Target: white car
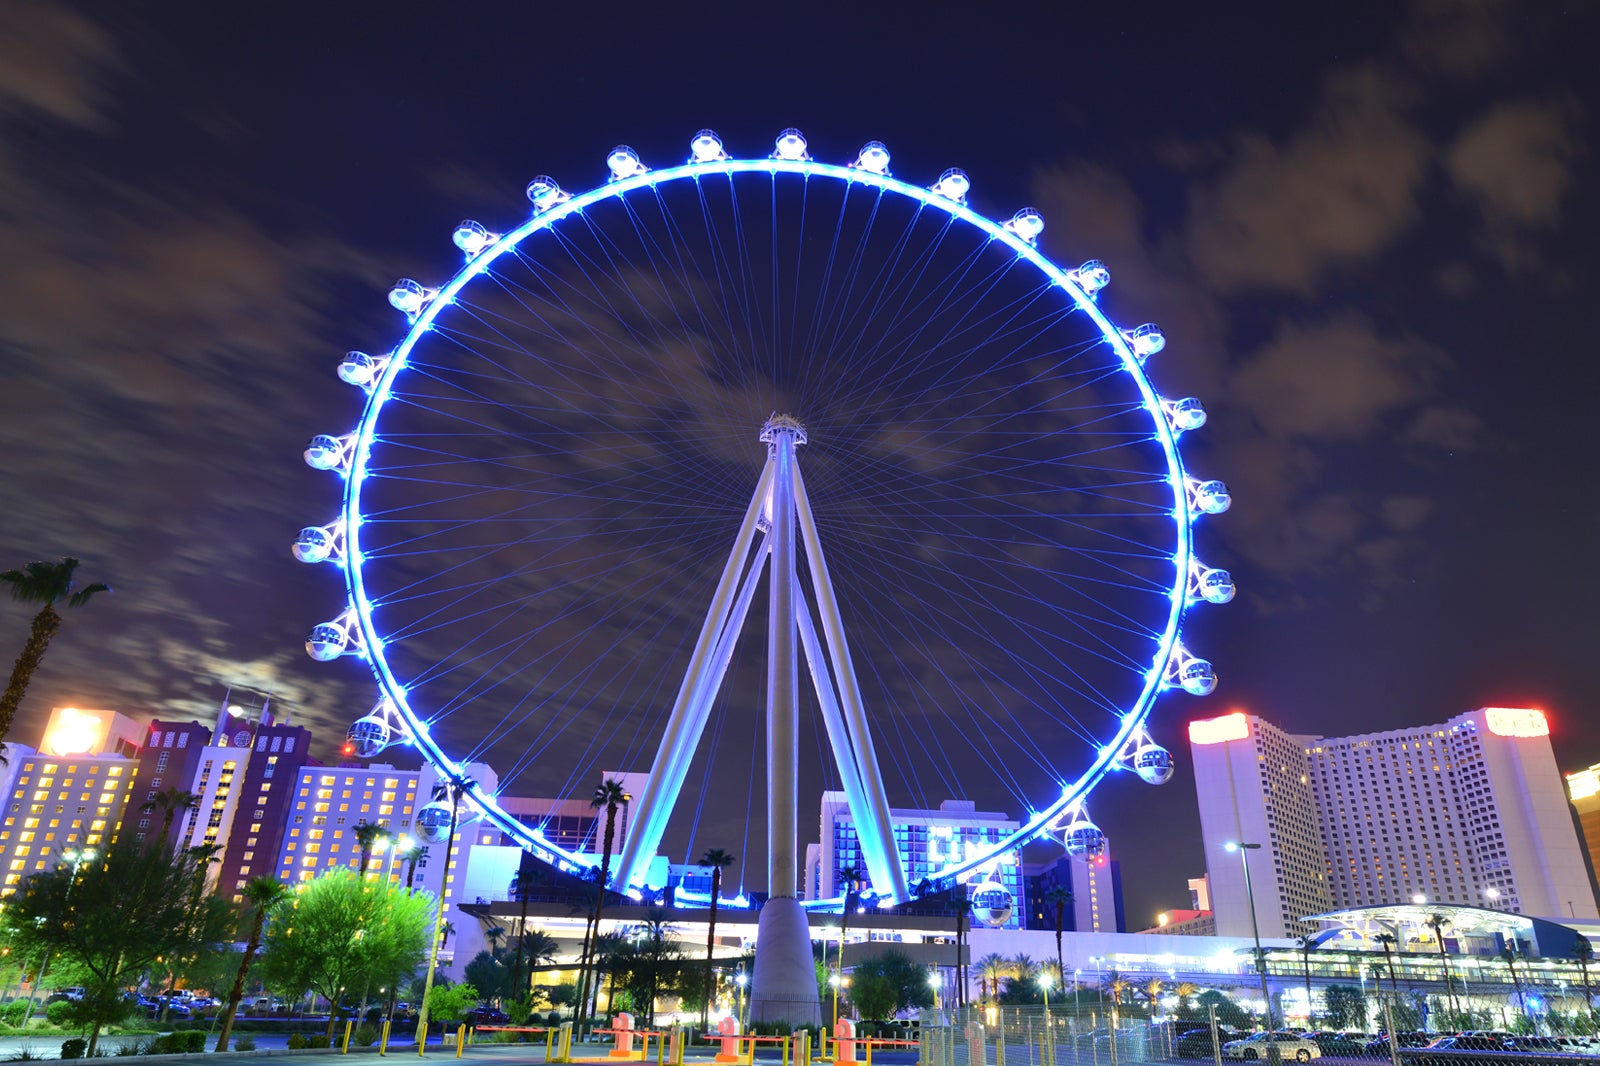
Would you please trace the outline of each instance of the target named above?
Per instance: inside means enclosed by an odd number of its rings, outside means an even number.
[[[1224,1058],[1250,1061],[1268,1059],[1270,1049],[1276,1049],[1278,1056],[1281,1060],[1302,1063],[1321,1057],[1321,1049],[1315,1042],[1297,1035],[1288,1033],[1263,1033],[1254,1034],[1245,1039],[1228,1042],[1222,1046],[1221,1053]]]

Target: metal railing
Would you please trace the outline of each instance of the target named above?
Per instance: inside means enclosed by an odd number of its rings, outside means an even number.
[[[1172,1033],[1170,1027],[1154,1026],[1141,1019],[1120,1019],[1115,1012],[1069,1008],[1003,1007],[923,1010],[919,1030],[921,1066],[1126,1066],[1166,1059],[1172,1055]]]

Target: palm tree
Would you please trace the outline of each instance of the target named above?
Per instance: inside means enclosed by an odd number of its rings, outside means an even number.
[[[864,877],[859,867],[849,866],[838,870],[837,881],[844,888],[839,937],[839,949],[835,965],[835,975],[842,985],[844,969],[843,965],[848,923],[853,904],[853,897]]]
[[[1012,964],[1010,960],[996,953],[990,953],[977,961],[976,965],[979,973],[980,989],[988,992],[991,1002],[998,1002],[1000,980],[1010,973]]]
[[[542,879],[544,875],[530,859],[527,851],[520,855],[519,867],[510,885],[512,898],[520,902],[520,914],[517,929],[517,949],[511,972],[509,986],[515,996],[520,996],[521,965],[528,936],[528,908],[533,884]]]
[[[1159,999],[1167,984],[1158,977],[1151,977],[1139,988],[1149,1003],[1151,1018],[1155,1018],[1159,1012]]]
[[[440,929],[440,937],[439,942],[441,948],[447,947],[449,938],[457,931],[454,923],[447,919],[442,922]]]
[[[1588,938],[1580,934],[1575,939],[1570,953],[1572,958],[1579,963],[1583,988],[1585,993],[1585,1008],[1591,1022],[1595,1016],[1592,991],[1590,986],[1589,967],[1594,958],[1594,949]]]
[[[1304,982],[1308,1015],[1308,1022],[1315,1016],[1312,1009],[1310,955],[1319,945],[1315,937],[1308,935],[1303,935],[1295,938],[1296,945],[1299,949],[1302,955]]]
[[[199,797],[188,791],[172,786],[153,795],[143,807],[142,811],[162,810],[162,824],[157,840],[157,847],[165,848],[174,820],[179,812],[194,809],[200,802]]]
[[[1524,1014],[1527,1015],[1527,1005],[1515,963],[1516,957],[1516,949],[1512,943],[1507,943],[1500,953],[1501,957],[1507,964],[1520,1007]]]
[[[415,841],[401,853],[401,857],[407,864],[406,886],[409,891],[414,887],[414,880],[417,863],[426,853],[426,846],[419,841]]]
[[[1425,923],[1434,934],[1441,960],[1442,970],[1452,1017],[1451,1026],[1459,1024],[1459,1012],[1449,960],[1444,939],[1444,928],[1449,922],[1445,915],[1434,913],[1425,918]]]
[[[63,603],[69,608],[81,607],[95,594],[112,591],[106,584],[94,583],[77,589],[75,573],[79,560],[65,556],[59,563],[33,562],[21,569],[0,572],[0,581],[9,586],[12,599],[23,603],[42,605],[32,622],[29,637],[15,663],[8,685],[0,699],[0,742],[8,735],[21,701],[50,643],[61,627],[62,619],[55,606]]]
[[[615,840],[616,814],[619,808],[632,801],[622,782],[612,779],[603,781],[595,790],[590,802],[591,809],[605,808],[606,814],[603,835],[603,851],[592,921],[596,934],[600,930],[606,889],[610,875],[610,862]],[[583,1023],[588,1020],[591,1009],[590,999],[598,994],[598,983],[589,976],[590,965],[585,965],[582,971],[578,1023],[575,1028],[581,1031]]]
[[[504,927],[497,925],[490,925],[484,931],[485,939],[489,941],[491,948],[490,954],[492,959],[498,959],[500,955],[500,941],[505,937],[506,931]]]
[[[1073,901],[1073,893],[1064,886],[1057,884],[1050,887],[1042,894],[1042,902],[1054,911],[1054,921],[1056,952],[1057,971],[1064,975],[1063,938],[1065,907]]]
[[[360,862],[358,868],[358,881],[364,882],[367,876],[373,853],[379,840],[385,837],[387,833],[385,827],[377,823],[362,821],[353,826],[353,833],[360,851]]]
[[[713,988],[713,958],[717,912],[722,880],[722,871],[735,861],[734,856],[720,848],[713,848],[704,852],[700,860],[701,866],[709,866],[712,870],[711,896],[708,927],[704,987],[704,998],[702,1006],[701,1026],[704,1030],[708,1024],[708,1014]]]
[[[1397,943],[1397,937],[1392,933],[1385,932],[1377,934],[1374,938],[1381,946],[1383,950],[1391,984],[1391,996],[1396,1003],[1398,1002],[1397,977],[1392,950]]]
[[[964,962],[966,946],[966,937],[969,917],[974,907],[973,901],[964,895],[964,889],[958,885],[952,900],[952,907],[956,916],[957,978],[957,1007],[965,1006],[967,987],[967,983],[970,979]]]
[[[257,877],[251,879],[243,888],[243,896],[253,910],[250,934],[233,984],[222,1020],[221,1031],[215,1051],[227,1052],[235,1014],[243,995],[248,972],[260,947],[265,923],[271,911],[288,896],[289,890],[280,882],[270,877]]]
[[[1179,982],[1175,987],[1174,992],[1177,999],[1178,1010],[1181,1017],[1186,1004],[1190,1003],[1194,996],[1199,995],[1200,989],[1197,984],[1190,982]]]

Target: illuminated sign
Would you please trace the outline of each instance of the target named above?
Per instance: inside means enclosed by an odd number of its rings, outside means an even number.
[[[1548,736],[1549,730],[1546,717],[1541,710],[1526,708],[1511,708],[1491,707],[1483,709],[1486,725],[1491,733],[1501,736],[1523,738]]]
[[[1600,766],[1592,767],[1566,775],[1570,799],[1574,801],[1589,798],[1600,793]]]
[[[1222,743],[1233,740],[1247,739],[1249,735],[1249,726],[1247,716],[1242,712],[1234,712],[1217,718],[1190,722],[1188,727],[1189,737],[1192,744],[1203,745]]]
[[[64,706],[54,712],[43,741],[43,750],[47,753],[59,756],[69,756],[99,752],[107,732],[107,723],[101,715]]]

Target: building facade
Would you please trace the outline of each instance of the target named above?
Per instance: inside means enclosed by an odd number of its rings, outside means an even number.
[[[1569,801],[1579,821],[1579,833],[1587,858],[1592,883],[1595,875],[1600,872],[1600,764],[1596,764],[1582,770],[1567,774],[1566,779]]]
[[[1595,900],[1541,711],[1517,708],[1483,708],[1435,725],[1342,737],[1293,737],[1255,716],[1238,713],[1191,724],[1190,731],[1217,932],[1236,936],[1249,920],[1240,854],[1248,854],[1262,934],[1277,936],[1312,932],[1296,919],[1330,910],[1430,901],[1546,916],[1595,917]],[[1224,851],[1228,839],[1262,845],[1248,853]]]
[[[1111,857],[1109,846],[1100,855],[1082,858],[1066,856],[1028,870],[1025,879],[1026,912],[1023,920],[1025,928],[1054,930],[1056,918],[1053,907],[1046,902],[1046,896],[1053,888],[1060,887],[1071,893],[1072,899],[1063,914],[1063,932],[1126,932],[1126,920],[1123,906],[1119,863]]]
[[[66,860],[63,854],[77,854],[114,841],[136,786],[138,764],[135,758],[145,729],[116,711],[54,708],[37,751],[9,743],[10,781],[0,822],[0,896],[12,894],[25,876],[53,868]]]
[[[946,800],[935,810],[892,808],[890,814],[891,827],[907,884],[913,886],[963,857],[996,844],[1019,824],[1004,813],[979,811],[971,800]],[[845,890],[840,871],[853,868],[868,876],[852,814],[843,791],[830,791],[822,793],[819,844],[807,847],[804,892],[808,899],[825,899],[840,895]],[[1014,851],[996,859],[991,869],[972,883],[992,880],[1012,895],[1012,914],[1003,927],[1020,929],[1028,912],[1026,890],[1018,853]],[[859,887],[866,891],[873,888],[866,879]]]

